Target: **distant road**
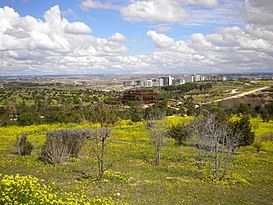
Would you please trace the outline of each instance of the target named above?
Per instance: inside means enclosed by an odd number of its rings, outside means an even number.
[[[249,91],[245,92],[235,95],[228,97],[220,99],[219,99],[205,103],[203,104],[209,104],[217,102],[220,102],[225,100],[238,98],[243,97],[247,95],[253,94],[260,91],[270,88],[270,86],[265,86],[260,88],[259,88]]]

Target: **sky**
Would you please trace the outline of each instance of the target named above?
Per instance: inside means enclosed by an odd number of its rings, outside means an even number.
[[[49,0],[45,1],[37,0],[0,0],[0,75],[16,75],[93,74],[183,73],[212,73],[273,72],[273,0],[267,0]]]

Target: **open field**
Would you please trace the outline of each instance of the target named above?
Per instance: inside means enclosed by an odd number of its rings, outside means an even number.
[[[75,192],[84,192],[89,196],[110,196],[131,204],[272,204],[273,198],[273,141],[262,142],[262,152],[258,153],[251,146],[236,150],[238,154],[233,157],[227,179],[220,181],[215,181],[211,179],[206,171],[197,171],[196,158],[196,150],[189,146],[179,147],[172,140],[163,148],[161,165],[157,167],[153,166],[154,150],[143,122],[133,123],[129,121],[124,121],[113,130],[115,134],[110,141],[106,160],[113,165],[109,174],[113,176],[101,183],[93,182],[91,178],[82,179],[83,174],[94,174],[96,169],[96,162],[94,157],[90,154],[89,143],[87,143],[78,159],[72,158],[68,163],[54,166],[46,164],[38,160],[46,131],[69,128],[95,127],[96,125],[85,122],[80,124],[65,124],[37,125],[21,127],[17,126],[5,127],[0,128],[0,171],[1,175],[10,174],[32,175],[44,180],[44,183],[52,185],[56,192],[70,191]],[[32,156],[26,157],[20,157],[13,153],[13,145],[17,136],[23,133],[30,133],[30,140],[36,145]],[[252,123],[257,142],[263,134],[273,134],[273,121],[263,122],[257,118],[253,118]],[[171,117],[167,119],[169,125],[190,120],[190,117]]]

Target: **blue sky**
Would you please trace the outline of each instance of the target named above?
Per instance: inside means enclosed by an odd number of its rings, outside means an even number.
[[[5,7],[12,8],[21,18],[21,22],[25,21],[25,16],[30,15],[53,30],[53,26],[45,19],[45,13],[57,5],[57,9],[50,11],[52,16],[60,11],[64,27],[62,32],[52,30],[45,33],[39,30],[36,37],[32,40],[34,29],[23,28],[31,37],[26,44],[22,45],[23,49],[28,52],[29,62],[26,56],[18,57],[21,53],[14,50],[9,46],[4,53],[6,57],[0,74],[14,72],[23,73],[36,72],[40,69],[47,73],[75,72],[76,67],[80,66],[83,72],[95,72],[103,70],[107,72],[119,73],[133,72],[140,73],[144,66],[148,72],[163,72],[182,71],[189,72],[193,70],[208,72],[213,67],[215,72],[224,71],[219,62],[226,63],[225,69],[230,69],[230,72],[234,72],[235,65],[228,62],[227,57],[217,51],[223,51],[219,48],[220,43],[212,38],[233,39],[238,45],[243,46],[238,33],[244,38],[248,36],[245,29],[252,24],[247,16],[251,12],[247,6],[254,7],[258,5],[257,9],[264,9],[262,5],[257,4],[257,0],[203,0],[107,0],[49,0],[45,1],[37,0],[1,0],[0,5],[3,9],[2,13],[9,12]],[[37,54],[28,48],[34,44],[38,45],[39,34],[45,34],[47,39],[55,45],[56,50],[60,48],[60,37],[66,42],[71,52],[66,54],[71,57],[64,64],[65,69],[57,68],[60,62],[53,53],[51,58],[47,59],[52,62],[52,69],[40,65],[43,61],[35,61],[33,55],[36,59],[44,53],[39,46],[35,47]],[[79,32],[81,28],[73,22],[80,22],[90,28],[89,39],[81,33],[77,34],[83,44],[79,48],[71,42],[77,33],[72,32],[74,36],[65,32],[68,23]],[[16,25],[13,20],[2,17],[2,22],[10,21],[10,24],[4,23],[3,34],[0,38],[4,42],[5,38],[15,40],[13,36],[7,36],[8,30],[23,30],[17,21]],[[87,57],[81,58],[86,61],[85,66],[75,59],[77,54],[70,49],[77,48],[85,51],[96,50],[96,54],[90,52]],[[246,40],[253,40],[261,46],[270,48],[271,42],[261,42],[262,37],[254,36]],[[241,59],[239,67],[246,70],[256,70],[251,66],[250,56],[242,64]],[[225,50],[238,50],[234,42],[225,42]],[[207,45],[214,57],[207,61],[204,50]],[[127,40],[110,40],[111,36],[117,33],[121,35]],[[171,60],[171,53],[176,54],[175,50],[181,51],[180,55]],[[88,50],[82,41],[91,43],[93,47]],[[239,62],[238,58],[245,54],[240,51],[234,60]],[[264,70],[270,70],[267,63],[261,65]],[[91,62],[96,63],[95,68],[88,68]],[[117,64],[113,66],[106,63],[114,60]],[[106,49],[111,54],[99,52]],[[261,62],[254,61],[253,65],[260,65]],[[15,62],[21,65],[17,70]],[[134,63],[126,68],[129,61]],[[258,51],[253,47],[253,55]],[[157,62],[162,56],[167,58]],[[260,49],[258,54],[265,58],[265,54],[260,54]],[[115,52],[117,47],[121,52]],[[192,56],[186,54],[191,52]],[[24,64],[23,60],[29,64]],[[41,59],[46,58],[42,55]],[[265,1],[271,4],[269,0]]]
[[[81,0],[48,0],[44,1],[36,0],[0,0],[0,7],[9,6],[13,8],[22,16],[30,15],[39,19],[43,19],[44,12],[51,8],[53,6],[58,5],[66,18],[70,21],[83,21],[93,29],[93,34],[102,37],[106,37],[116,32],[120,32],[127,36],[134,37],[138,33],[146,35],[147,30],[153,28],[157,25],[161,25],[161,22],[155,23],[144,22],[138,23],[132,23],[124,20],[118,11],[112,10],[91,9],[86,11],[80,8]],[[200,32],[204,34],[212,33],[217,27],[222,26],[243,24],[243,22],[236,14],[240,8],[236,7],[243,5],[244,0],[235,0],[236,4],[235,5],[234,0],[226,0],[224,1],[220,1],[218,7],[229,5],[231,7],[233,3],[235,8],[227,8],[226,9],[226,14],[221,18],[234,18],[232,22],[223,22],[218,23],[216,19],[220,16],[213,15],[214,11],[214,8],[203,8],[199,6],[192,6],[190,10],[199,10],[207,13],[211,13],[211,17],[215,18],[215,22],[207,22],[205,18],[203,24],[195,25],[187,22],[179,23],[163,23],[163,25],[169,25],[174,26],[172,30],[168,32],[172,37],[180,39],[194,33]],[[130,1],[122,0],[110,1],[115,3],[117,5],[128,5]],[[73,12],[65,12],[69,10]],[[100,2],[106,2],[105,0]]]
[[[212,14],[210,15],[217,21],[213,22],[206,22],[206,18],[202,24],[196,25],[190,22],[153,23],[145,22],[131,22],[125,21],[117,10],[105,10],[97,9],[83,10],[80,8],[81,0],[48,0],[44,1],[38,0],[2,0],[0,3],[0,7],[9,6],[13,8],[22,16],[30,15],[39,19],[43,19],[44,12],[53,6],[58,5],[62,11],[62,15],[70,21],[82,21],[91,27],[93,31],[93,35],[100,37],[108,37],[114,33],[119,32],[128,37],[133,39],[133,43],[129,43],[128,45],[130,49],[127,53],[132,54],[138,54],[147,53],[153,51],[153,42],[146,36],[146,32],[161,25],[171,26],[172,29],[165,33],[176,39],[185,39],[191,34],[200,32],[204,34],[213,33],[216,28],[228,25],[230,26],[235,25],[242,24],[241,20],[237,19],[236,12],[237,8],[227,9],[228,18],[234,17],[234,22],[224,22],[219,24],[212,8],[203,8],[199,6],[192,6],[191,10],[198,10]],[[124,6],[128,5],[130,1],[122,0],[110,1],[116,4],[114,5]],[[220,1],[218,7],[225,6],[229,2],[228,4],[235,4],[231,1],[227,0],[228,1]],[[242,6],[243,1],[235,0],[239,2],[240,6]],[[104,3],[107,1],[100,1]],[[136,43],[141,42],[143,43]]]

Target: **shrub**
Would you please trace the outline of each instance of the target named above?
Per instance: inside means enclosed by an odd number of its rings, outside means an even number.
[[[142,120],[141,116],[137,114],[133,114],[131,117],[131,121],[134,122],[138,122]]]
[[[185,124],[178,124],[180,125],[173,126],[170,128],[169,133],[170,137],[174,139],[176,140],[174,141],[176,141],[178,145],[182,145],[186,143],[185,142],[191,138],[191,125],[189,124],[183,125]]]
[[[235,136],[239,136],[238,144],[237,145],[238,147],[251,145],[254,141],[255,139],[255,135],[253,131],[251,129],[251,125],[249,120],[249,116],[245,115],[239,121],[231,122],[229,126],[231,127],[233,134],[231,135]]]
[[[123,203],[119,201],[115,201],[110,197],[105,197],[87,198],[85,194],[80,193],[74,194],[76,193],[64,193],[58,194],[53,192],[52,188],[46,185],[39,183],[39,180],[35,177],[29,176],[25,176],[15,175],[17,176],[9,175],[5,175],[0,181],[0,204],[5,204],[9,205],[18,204],[22,204],[37,205],[35,204],[44,205],[63,205],[67,204],[90,205],[112,205],[116,204],[118,205],[122,205]]]
[[[25,134],[20,137],[18,137],[15,145],[16,148],[18,153],[20,156],[31,155],[32,149],[33,151],[33,146],[31,142],[29,142],[28,137],[29,136]]]
[[[41,158],[42,160],[47,162],[51,164],[56,164],[63,163],[67,161],[70,155],[68,148],[61,138],[57,138],[48,134],[47,135],[46,140],[44,145],[42,149]]]
[[[197,160],[199,169],[204,169],[207,163],[210,168],[212,175],[215,179],[222,180],[226,175],[229,168],[229,163],[232,157],[231,153],[234,149],[237,144],[238,135],[235,133],[232,135],[227,123],[219,120],[216,115],[208,111],[204,110],[201,115],[200,115],[191,123],[193,123],[195,138],[194,136],[193,141],[197,146],[198,151]],[[206,150],[207,152],[203,152]],[[212,164],[210,162],[211,160]]]
[[[85,140],[90,136],[91,132],[91,130],[87,129],[84,129],[80,130],[66,130],[52,131],[47,133],[46,140],[42,150],[42,154],[41,159],[51,164],[55,164],[62,163],[66,162],[70,156],[77,157],[84,144]]]
[[[28,126],[28,125],[37,124],[41,123],[41,118],[39,114],[40,113],[33,111],[35,112],[23,112],[18,115],[18,117],[17,121],[19,125]]]
[[[92,130],[86,129],[83,129],[79,130],[68,130],[54,131],[56,132],[51,134],[53,134],[62,136],[64,142],[68,148],[71,157],[78,157],[79,153],[84,145],[85,140],[90,137],[91,131]]]
[[[265,122],[269,122],[270,118],[269,119],[269,114],[266,112],[262,112],[261,115],[262,121]]]

